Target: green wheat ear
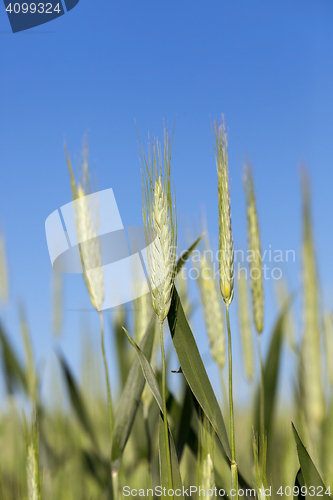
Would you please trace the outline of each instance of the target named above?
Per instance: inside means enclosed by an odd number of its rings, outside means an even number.
[[[231,223],[230,195],[229,190],[228,155],[228,148],[224,117],[222,117],[222,123],[219,127],[217,120],[214,124],[215,140],[215,155],[218,177],[218,192],[219,214],[219,262],[220,284],[221,293],[226,306],[228,307],[233,299],[234,289],[234,250]]]
[[[26,445],[26,462],[27,480],[28,500],[41,500],[41,486],[40,481],[39,458],[39,445],[38,432],[36,416],[34,414],[31,431],[28,430],[28,426],[24,415],[24,422]]]
[[[303,243],[302,247],[303,267],[303,288],[304,292],[303,313],[303,334],[301,346],[301,364],[300,368],[302,373],[301,382],[301,391],[304,397],[305,413],[309,428],[314,434],[318,430],[318,426],[322,420],[325,410],[325,405],[322,380],[321,339],[319,324],[319,299],[318,284],[316,262],[311,220],[310,207],[310,191],[308,179],[304,172],[303,179]]]
[[[250,304],[247,279],[244,274],[240,272],[237,279],[238,291],[238,312],[241,340],[242,352],[246,376],[249,381],[253,381],[255,372],[254,351]]]
[[[150,146],[147,160],[140,143],[141,151],[143,186],[143,215],[147,244],[148,271],[153,307],[161,324],[165,320],[170,308],[173,288],[175,279],[176,267],[177,226],[176,217],[175,201],[172,197],[171,188],[171,161],[172,141],[169,137],[167,128],[164,132],[164,153],[162,157],[158,139]],[[154,239],[153,243],[149,244],[152,239],[152,234]]]
[[[260,236],[253,181],[252,172],[249,162],[248,161],[245,168],[244,187],[246,195],[247,213],[248,245],[249,253],[251,257],[250,262],[250,280],[251,286],[254,321],[258,334],[261,334],[264,324],[264,303],[263,278],[261,256],[261,249]]]
[[[214,441],[213,432],[208,420],[205,416],[200,423],[199,445],[199,449],[197,467],[197,481],[198,487],[201,487],[205,492],[212,491],[212,495],[207,494],[207,498],[215,498],[213,492],[215,487],[214,466]]]
[[[266,475],[266,467],[267,445],[267,440],[266,436],[260,446],[263,446],[264,450],[259,453],[264,457],[264,462],[260,463],[259,459],[258,442],[255,434],[253,429],[253,435],[252,439],[253,451],[255,467],[255,474],[256,480],[255,484],[257,492],[257,496],[258,500],[265,500],[271,498],[265,494],[267,489],[268,489],[268,485]]]
[[[204,318],[210,346],[211,355],[221,370],[224,368],[226,360],[226,336],[224,324],[223,304],[218,290],[218,286],[214,278],[212,266],[204,253],[200,259],[199,265],[200,267],[200,273],[198,282],[201,300],[203,308]]]
[[[75,218],[76,230],[78,241],[83,241],[79,245],[80,256],[83,269],[83,275],[92,305],[99,311],[102,306],[104,298],[104,284],[100,240],[97,236],[98,232],[99,216],[97,206],[93,206],[88,201],[86,196],[91,193],[91,180],[88,162],[87,147],[85,144],[84,149],[84,159],[81,177],[83,178],[79,184],[76,183],[70,159],[67,150],[66,153],[68,166],[70,174],[71,182],[72,195],[75,202]]]

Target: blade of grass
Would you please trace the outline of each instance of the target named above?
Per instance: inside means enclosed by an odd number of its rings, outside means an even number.
[[[124,389],[128,373],[129,373],[131,359],[129,355],[128,348],[128,344],[123,334],[122,326],[126,326],[128,322],[127,318],[126,309],[122,306],[115,314],[112,327],[113,327],[114,334],[117,353],[118,372],[120,377],[121,391]]]
[[[303,444],[293,423],[292,424],[292,428],[297,448],[298,456],[302,473],[304,480],[306,486],[308,490],[308,494],[307,497],[319,496],[323,496],[328,499],[332,497],[327,493],[326,494],[327,489],[322,480],[320,475],[311,458],[308,452]],[[314,489],[314,494],[310,494],[312,489]]]
[[[28,393],[28,384],[27,379],[25,375],[25,371],[10,344],[4,329],[0,322],[0,339],[2,355],[2,363],[4,371],[6,386],[8,393],[11,394],[13,393],[15,389],[19,387],[23,389],[25,393]]]
[[[199,243],[204,235],[204,233],[202,233],[194,242],[188,249],[188,250],[184,252],[178,260],[176,266],[176,274],[178,274],[182,268],[183,266],[191,255],[192,253]]]
[[[181,414],[179,421],[179,424],[177,436],[177,455],[180,463],[185,444],[189,439],[189,434],[191,429],[190,425],[193,411],[193,397],[188,385],[186,385],[185,393],[183,398],[183,402]],[[196,447],[197,449],[197,442]]]
[[[295,487],[298,488],[298,495],[295,495],[294,493],[294,500],[301,500],[305,498],[307,496],[304,494],[302,494],[302,488],[306,488],[303,476],[301,469],[299,469],[295,479]]]

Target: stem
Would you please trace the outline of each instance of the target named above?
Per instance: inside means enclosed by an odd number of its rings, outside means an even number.
[[[111,440],[112,440],[113,434],[113,413],[112,406],[111,391],[110,386],[108,369],[105,352],[104,339],[104,322],[103,315],[101,311],[99,311],[100,320],[101,324],[101,343],[104,366],[106,383],[107,390],[108,412],[109,416],[109,420]]]
[[[238,476],[236,459],[235,444],[234,414],[233,401],[232,375],[232,355],[231,334],[230,325],[229,310],[229,306],[226,306],[226,313],[228,336],[228,351],[229,373],[229,399],[230,421],[230,429],[231,451],[231,455],[232,461],[231,465],[232,487],[235,491],[235,495],[232,495],[232,498],[238,500]]]
[[[110,487],[113,493],[113,499],[118,500],[119,498],[119,491],[118,476],[118,472],[112,473],[111,471],[111,485]]]
[[[260,450],[260,459],[261,467],[263,467],[265,459],[265,407],[264,384],[264,372],[262,354],[261,341],[261,337],[259,333],[258,338],[259,359],[260,361],[260,403],[259,401],[260,407],[260,440],[259,444]]]
[[[172,477],[171,468],[170,451],[169,444],[168,425],[167,420],[166,397],[166,368],[165,355],[163,335],[163,323],[159,323],[160,327],[160,339],[162,359],[162,392],[163,410],[163,414],[165,438],[165,442],[167,458],[168,477],[169,485],[169,489],[172,489]]]

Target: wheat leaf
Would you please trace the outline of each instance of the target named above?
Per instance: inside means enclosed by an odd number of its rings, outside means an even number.
[[[322,496],[326,498],[331,498],[327,492],[326,494],[327,489],[322,480],[320,475],[311,458],[307,450],[303,444],[295,427],[292,422],[292,427],[295,441],[296,443],[298,456],[303,478],[308,491],[307,497],[311,499],[311,490],[313,487],[315,492],[314,496]]]

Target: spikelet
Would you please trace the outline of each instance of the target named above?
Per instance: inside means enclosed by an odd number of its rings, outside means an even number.
[[[251,382],[254,378],[254,351],[251,316],[247,280],[244,273],[240,272],[238,276],[238,310],[241,341],[243,358],[246,377]]]
[[[222,123],[219,127],[217,120],[214,124],[215,136],[215,154],[218,177],[218,193],[219,215],[219,262],[220,284],[221,293],[227,308],[233,299],[234,287],[234,252],[231,222],[230,197],[229,190],[228,156],[227,145],[227,139],[224,119],[222,116]]]
[[[260,236],[257,213],[253,181],[251,168],[249,164],[247,164],[245,169],[244,186],[246,195],[247,213],[248,247],[251,258],[250,259],[250,280],[251,286],[254,322],[259,335],[263,330],[264,308],[263,277],[262,269],[261,252]]]
[[[153,144],[147,160],[141,149],[143,184],[143,217],[147,242],[148,273],[149,277],[153,307],[161,324],[165,320],[170,308],[176,270],[176,248],[177,236],[176,215],[173,206],[170,175],[172,142],[169,142],[168,131],[164,129],[164,156],[163,163],[158,140]],[[149,244],[153,235],[154,242]]]
[[[226,337],[224,325],[224,319],[221,300],[218,290],[216,282],[213,276],[213,272],[211,264],[204,253],[200,259],[199,263],[200,267],[200,273],[198,283],[203,310],[205,323],[210,345],[211,355],[222,371],[226,361]]]
[[[303,310],[303,334],[301,348],[301,359],[303,376],[301,380],[303,387],[306,420],[309,428],[315,433],[324,415],[324,399],[322,383],[321,357],[318,301],[319,300],[315,254],[310,213],[310,197],[308,180],[304,176],[303,181],[303,243],[302,247],[303,267],[303,291],[304,295]]]
[[[333,390],[333,362],[332,364],[333,356],[333,319],[331,313],[326,313],[324,317],[325,344],[326,364],[327,379],[330,390]]]
[[[98,207],[94,206],[88,202],[87,195],[90,194],[91,185],[89,169],[87,159],[87,150],[85,145],[84,153],[83,172],[83,181],[77,185],[74,176],[72,167],[67,150],[66,151],[67,161],[70,174],[72,193],[75,204],[75,217],[76,229],[78,240],[84,242],[79,244],[81,262],[83,269],[83,275],[92,305],[99,311],[102,306],[104,298],[104,284],[100,240],[97,236],[99,219],[98,214]]]
[[[5,246],[5,242],[4,238],[2,234],[0,234],[0,301],[3,302],[7,302],[8,298],[8,271],[6,255]]]

